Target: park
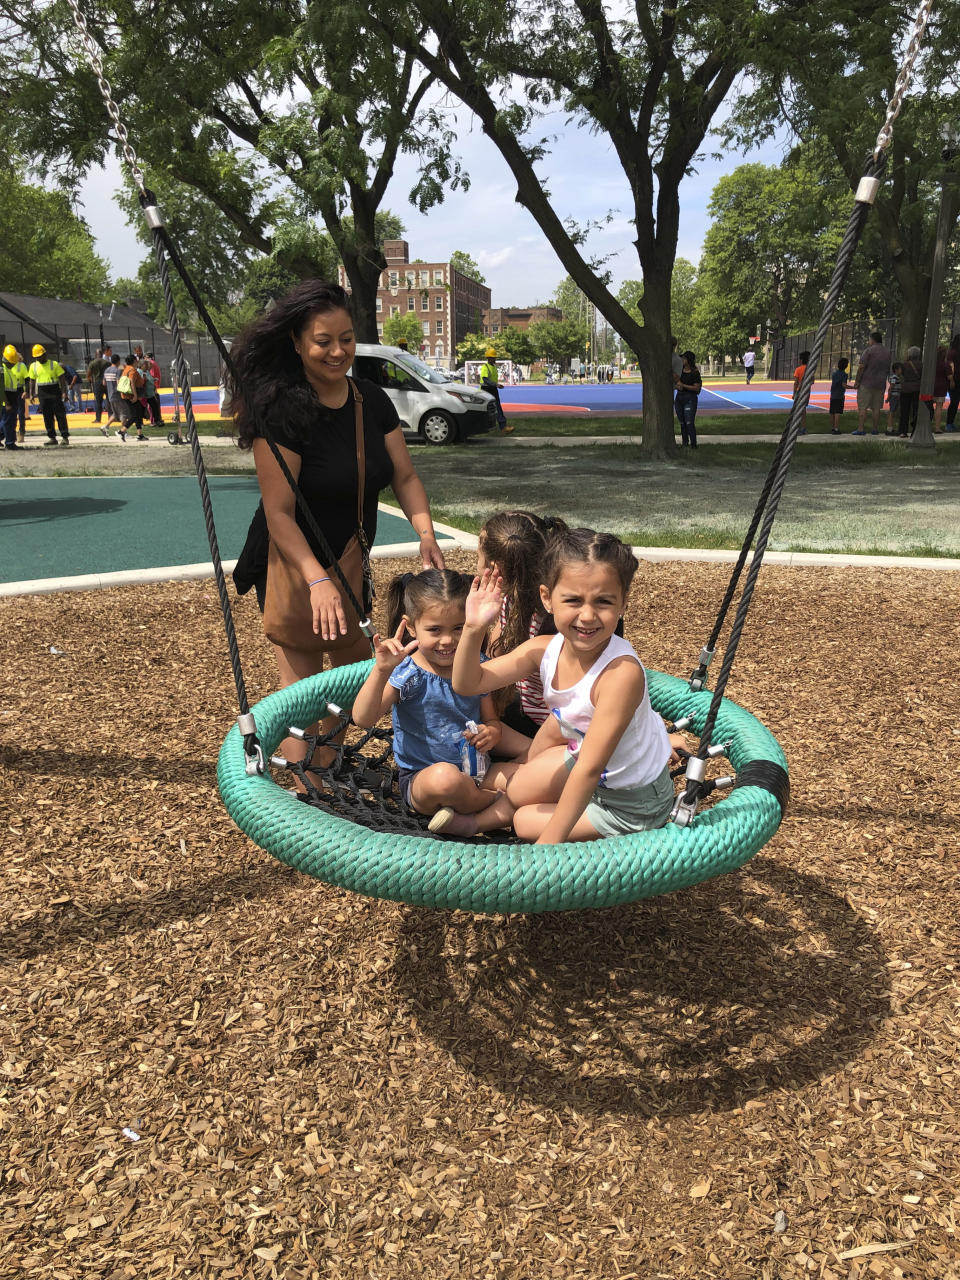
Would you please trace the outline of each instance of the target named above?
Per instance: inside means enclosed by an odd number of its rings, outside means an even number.
[[[956,3],[872,18],[886,70],[843,41],[846,19],[772,5],[730,32],[727,12],[557,8],[536,17],[480,5],[489,45],[479,61],[451,6],[292,6],[295,18],[226,1],[163,10],[167,50],[181,55],[198,88],[169,85],[164,58],[119,39],[142,10],[50,0],[64,38],[44,43],[10,10],[10,45],[37,70],[57,69],[64,127],[44,132],[51,85],[40,75],[11,93],[16,146],[76,174],[114,148],[130,165],[122,202],[142,239],[141,295],[173,365],[143,445],[107,430],[89,404],[67,417],[70,448],[55,447],[41,371],[62,333],[40,331],[36,405],[0,476],[2,528],[4,923],[0,1276],[320,1280],[325,1277],[635,1280],[953,1280],[960,1275],[957,1121],[958,806],[952,781],[960,548],[960,435],[935,417],[939,350],[956,330],[957,150],[941,124],[956,100],[936,72]],[[599,838],[527,840],[510,829],[447,836],[405,793],[399,732],[349,716],[383,663],[384,643],[363,638],[289,678],[290,642],[269,632],[272,604],[238,592],[261,497],[272,541],[297,551],[316,632],[332,594],[384,636],[394,578],[438,561],[470,579],[489,559],[491,515],[514,508],[616,535],[637,559],[618,642],[640,659],[651,710],[684,738],[670,820]],[[436,214],[461,181],[448,95],[468,106],[565,271],[563,319],[531,320],[526,381],[497,387],[488,429],[439,447],[396,414],[382,384],[349,376],[356,340],[386,346],[380,305],[434,316],[472,262],[390,283],[403,224],[375,220],[399,148],[419,155],[415,205]],[[792,203],[810,202],[808,257],[781,291],[771,267],[761,317],[750,269],[707,231],[696,296],[671,262],[690,164],[724,132],[755,130],[789,83],[800,161],[787,163]],[[536,132],[556,103],[607,138],[628,179],[636,220],[623,238],[641,279],[617,287],[586,246],[603,228],[561,223],[539,174],[552,152]],[[338,439],[351,465],[346,519],[377,534],[357,578],[329,522],[339,480],[318,503],[310,450],[260,394],[267,368],[291,370],[283,412],[307,412],[333,474]],[[570,603],[549,576],[565,533],[542,533],[540,568],[566,654],[583,632],[593,700],[609,716],[588,639],[619,597],[609,584]],[[917,425],[901,436],[885,379],[907,348],[917,352]],[[670,334],[699,343],[695,451],[679,404],[691,362],[670,366]],[[850,128],[850,101],[860,104],[849,170],[823,178],[824,148]],[[507,360],[511,334],[470,333],[461,359]],[[381,421],[394,479],[363,503]],[[852,353],[850,392],[835,430],[837,354]],[[886,351],[881,411],[868,393],[872,347]],[[247,283],[221,299],[216,279],[232,261]],[[365,37],[359,62],[337,50],[358,25]],[[907,212],[901,187],[908,166],[921,200]],[[558,360],[570,377],[551,386],[536,371]],[[746,334],[762,368],[738,366]],[[430,658],[407,595],[406,624]],[[742,195],[721,179],[714,208]],[[1,300],[30,292],[8,274]],[[295,470],[271,488],[273,458]]]

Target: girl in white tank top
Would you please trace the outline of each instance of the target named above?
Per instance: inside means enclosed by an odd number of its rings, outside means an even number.
[[[486,570],[475,582],[466,604],[466,623],[454,661],[453,684],[458,694],[484,693],[539,673],[550,715],[537,734],[525,763],[512,767],[506,794],[514,810],[514,827],[522,839],[551,844],[616,835],[661,826],[668,820],[675,795],[668,768],[672,748],[662,720],[652,711],[644,669],[631,645],[615,635],[637,564],[629,548],[611,535],[572,529],[558,536],[547,548],[541,594],[544,608],[553,614],[558,635],[530,639],[511,652],[480,665],[480,646],[487,626],[498,618],[501,596],[498,574]]]

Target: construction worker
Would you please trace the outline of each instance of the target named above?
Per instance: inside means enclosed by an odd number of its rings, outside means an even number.
[[[17,354],[16,349],[9,343],[3,350],[2,362],[4,398],[2,420],[2,430],[5,450],[14,450],[19,448],[16,438],[17,432],[19,402],[22,397],[16,374]]]
[[[27,410],[27,395],[28,369],[19,350],[16,350],[13,371],[16,379],[17,387],[20,392],[18,406],[19,427],[18,438],[21,445],[25,440],[25,426],[28,415]]]
[[[491,347],[486,350],[486,359],[480,370],[480,382],[481,388],[493,396],[496,406],[497,416],[501,435],[511,433],[514,428],[508,425],[502,407],[498,387],[499,371],[496,362],[496,351]]]
[[[56,426],[60,427],[61,445],[69,446],[69,431],[64,404],[64,393],[66,389],[66,378],[64,369],[55,359],[48,357],[45,348],[39,343],[32,348],[33,361],[28,371],[32,391],[38,400],[48,438],[43,444],[57,446]]]

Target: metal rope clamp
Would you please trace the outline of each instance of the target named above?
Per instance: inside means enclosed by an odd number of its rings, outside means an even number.
[[[706,760],[697,756],[691,756],[688,761],[685,776],[688,784],[684,792],[678,796],[671,813],[671,819],[677,826],[690,826],[696,817],[699,786],[694,789],[692,798],[687,799],[687,793],[691,791],[691,783],[698,784],[702,782],[705,776],[706,768]]]
[[[257,732],[255,719],[252,713],[248,712],[237,716],[237,724],[244,741],[245,771],[247,776],[261,775],[265,772],[266,766],[263,750],[256,736]]]
[[[690,677],[689,685],[690,691],[700,691],[706,687],[706,675],[715,651],[705,646],[701,651],[699,659],[699,665]]]

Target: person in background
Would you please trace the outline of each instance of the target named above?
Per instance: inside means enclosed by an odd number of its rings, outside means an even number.
[[[65,369],[54,359],[47,356],[45,349],[41,344],[36,344],[32,349],[33,363],[29,366],[28,375],[32,393],[38,400],[48,438],[44,443],[48,446],[57,446],[56,427],[60,428],[62,446],[69,446],[69,431],[63,398],[66,387]]]
[[[500,428],[500,434],[507,434],[513,431],[513,427],[508,425],[502,407],[499,391],[499,371],[496,362],[496,351],[492,348],[487,348],[485,361],[481,367],[479,373],[481,388],[493,396],[496,406],[497,416]]]
[[[794,400],[797,398],[806,370],[810,355],[810,351],[801,351],[798,356],[798,364],[794,372],[794,378],[792,395]],[[802,435],[806,433],[806,407],[803,414],[802,423],[798,434]]]
[[[751,344],[742,357],[745,372],[746,385],[749,386],[753,378],[755,371],[756,352]]]
[[[95,424],[101,426],[101,430],[104,435],[108,434],[102,423],[102,416],[104,396],[104,388],[103,375],[109,361],[99,347],[87,367],[87,376],[94,401]]]
[[[888,383],[887,403],[888,407],[888,420],[885,435],[894,436],[898,435],[900,394],[903,380],[903,365],[900,361],[892,363]]]
[[[919,403],[919,396],[921,381],[921,349],[912,345],[907,351],[905,359],[901,364],[900,406],[899,413],[899,437],[908,439],[916,428]]]
[[[702,381],[694,353],[688,350],[682,354],[683,366],[679,377],[676,381],[675,405],[681,428],[681,447],[697,448],[697,441],[695,424],[699,395],[702,388]]]
[[[125,442],[127,432],[132,424],[136,429],[136,438],[138,442],[145,442],[150,439],[143,433],[144,417],[144,407],[141,400],[145,383],[135,354],[131,353],[126,356],[117,382],[119,403],[122,421],[118,433]],[[119,390],[125,378],[129,380],[132,391],[126,392]]]
[[[17,353],[13,345],[9,344],[3,349],[2,364],[4,400],[2,420],[2,431],[5,450],[16,450],[20,448],[16,438],[19,412],[19,404],[22,397],[22,391],[19,387],[16,371]]]
[[[159,372],[157,364],[148,357],[141,361],[139,366],[144,379],[143,397],[149,412],[152,425],[163,426],[161,405],[157,391],[157,384],[153,372],[154,368]]]
[[[27,397],[28,369],[19,351],[15,351],[15,363],[13,367],[14,374],[20,393],[18,408],[19,427],[18,436],[19,443],[25,443],[25,430],[26,420],[29,415],[27,409]]]
[[[77,370],[69,364],[64,364],[64,370],[66,381],[66,412],[83,412],[83,405],[81,391],[81,377]]]
[[[108,415],[106,423],[100,427],[104,435],[108,435],[110,426],[115,423],[121,428],[122,420],[120,413],[120,398],[117,389],[117,383],[121,370],[120,356],[111,353],[104,371],[104,389]],[[118,430],[117,434],[124,438],[122,432]]]
[[[832,373],[829,406],[829,411],[831,418],[831,434],[840,434],[840,418],[844,410],[845,393],[847,388],[848,378],[847,370],[849,363],[846,357],[839,357],[836,370]]]
[[[936,353],[934,373],[934,382],[932,398],[926,401],[932,428],[935,434],[942,434],[944,429],[942,423],[943,411],[949,388],[949,374],[948,351],[945,346],[939,346]]]
[[[873,422],[871,434],[879,434],[881,415],[886,387],[892,359],[891,352],[883,343],[883,334],[877,331],[870,334],[871,341],[860,357],[854,384],[857,391],[858,425],[855,435],[864,435],[867,415],[871,413]]]

